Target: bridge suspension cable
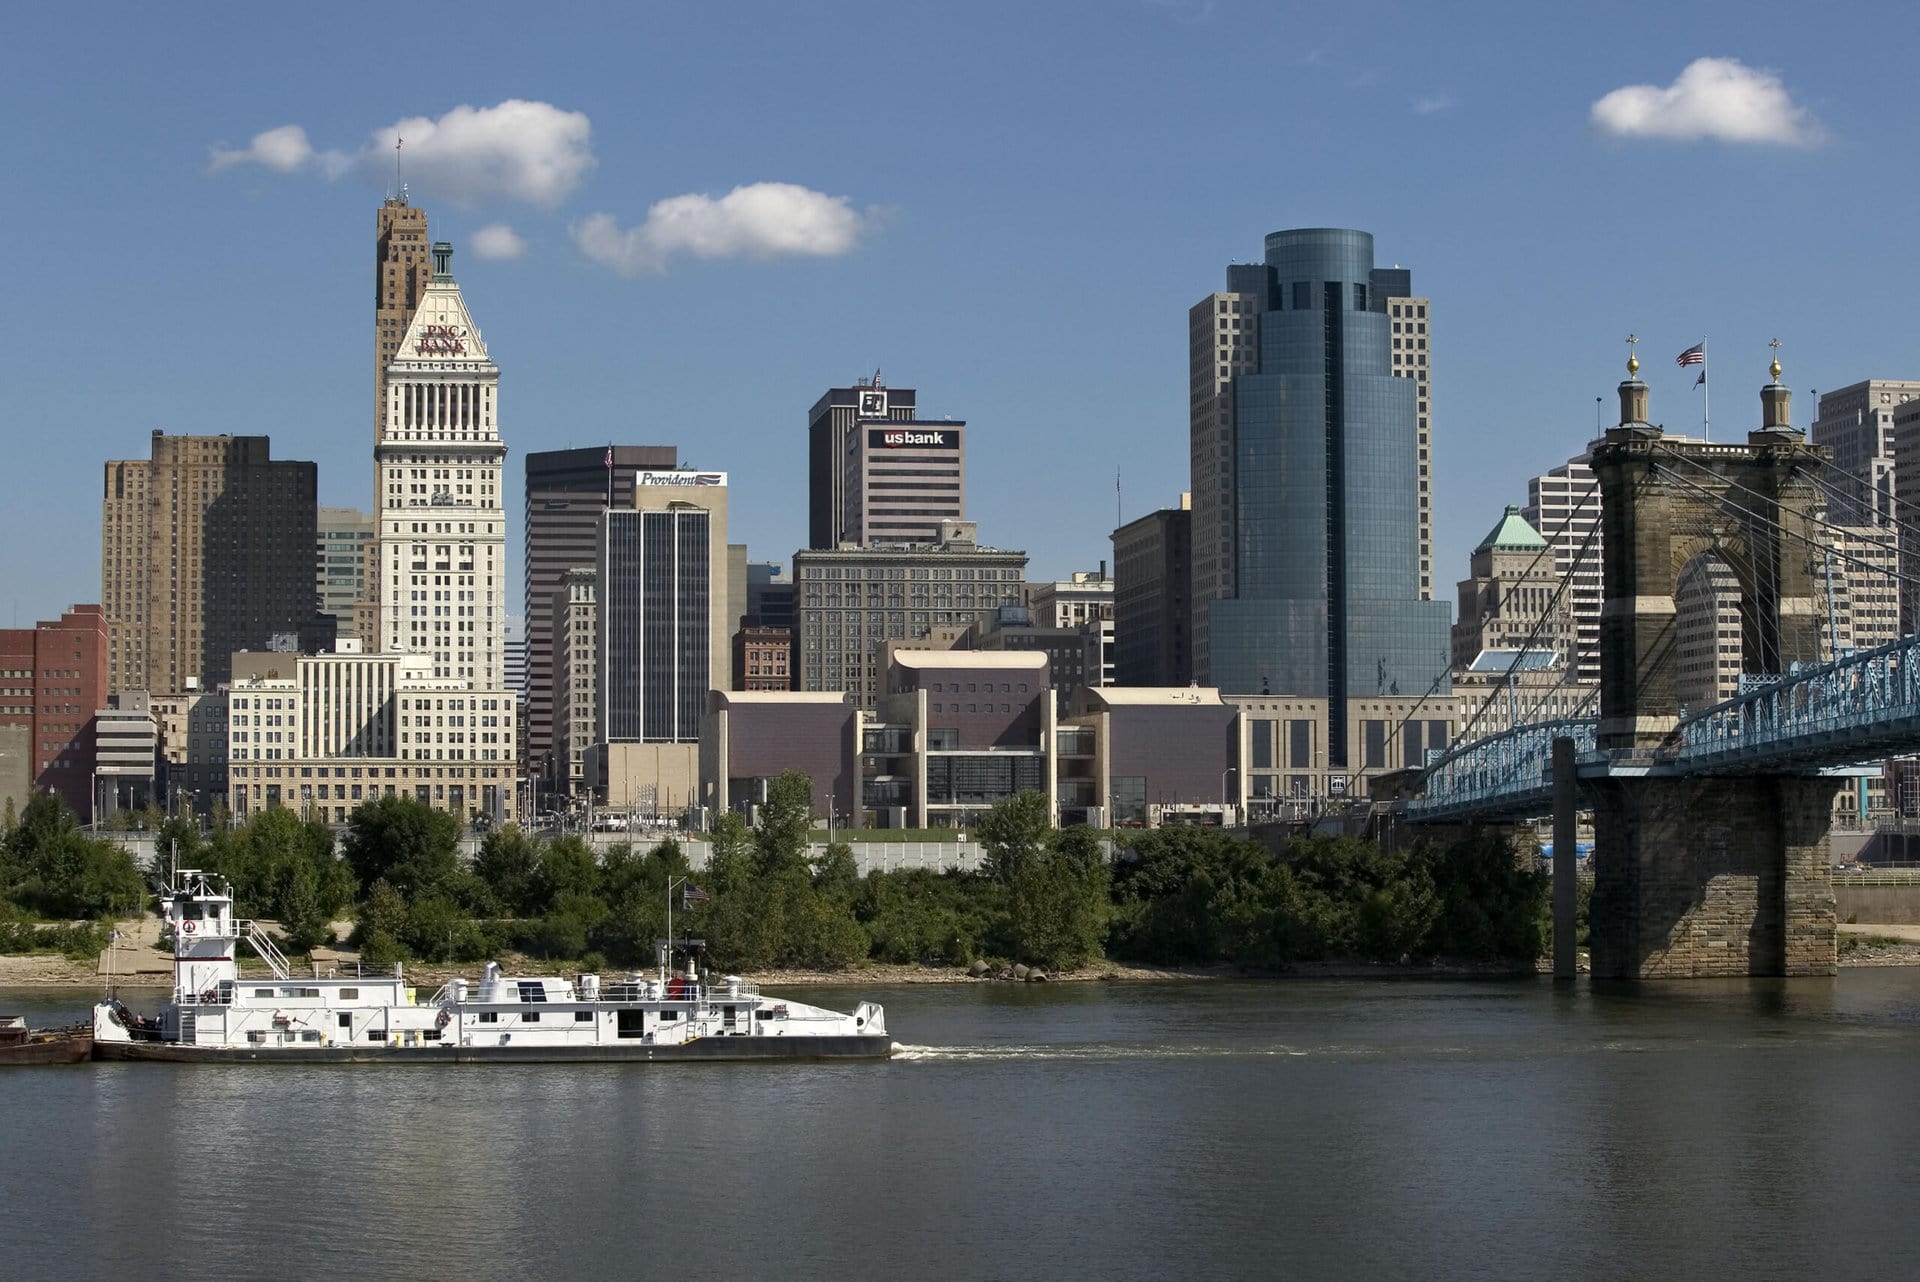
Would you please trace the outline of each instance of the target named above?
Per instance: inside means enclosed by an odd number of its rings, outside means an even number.
[[[1748,508],[1741,510],[1744,517],[1758,525],[1802,542],[1810,549],[1824,553],[1873,575],[1882,575],[1904,585],[1920,586],[1920,578],[1883,565],[1877,565],[1843,549],[1821,541],[1759,510]],[[1685,463],[1722,481],[1730,488],[1771,503],[1774,498],[1741,482],[1720,476],[1704,463],[1677,453],[1669,448],[1657,446],[1662,452],[1678,462]],[[1668,467],[1663,474],[1703,496],[1716,505],[1725,502],[1723,496]],[[1808,513],[1805,518],[1809,523],[1843,534],[1850,533],[1849,529]],[[1785,667],[1775,646],[1775,653],[1758,656],[1770,671],[1783,671]],[[1779,566],[1764,567],[1777,577]]]
[[[1503,614],[1507,612],[1515,596],[1543,557],[1557,549],[1559,541],[1587,505],[1599,497],[1599,485],[1595,483],[1564,516],[1554,534],[1529,562],[1521,576],[1502,598],[1500,608]],[[1601,527],[1597,520],[1557,585],[1555,595],[1541,614],[1529,642],[1549,615],[1584,559],[1593,539]],[[1451,673],[1452,664],[1450,655],[1429,687],[1395,725],[1389,741],[1398,740],[1407,725],[1447,680]],[[1489,692],[1467,728],[1476,725],[1499,693],[1497,689]],[[1523,643],[1508,669],[1507,678],[1512,678],[1527,647]],[[1578,670],[1577,654],[1568,666],[1569,671]],[[1465,729],[1455,732],[1455,742],[1465,738]]]
[[[1902,583],[1920,587],[1920,576],[1875,564],[1837,547],[1819,541],[1761,512],[1745,509],[1747,515],[1807,544],[1871,573],[1884,574]],[[1708,488],[1679,475],[1669,472],[1673,479],[1717,501],[1721,498]],[[1846,535],[1853,527],[1842,526],[1809,514],[1806,519],[1811,523]],[[1662,451],[1672,455],[1675,459],[1716,476],[1707,465],[1674,452],[1668,447],[1658,446]],[[1729,487],[1771,502],[1773,497],[1740,482],[1727,479]]]
[[[1840,467],[1829,461],[1821,471],[1827,476],[1835,475],[1857,483],[1868,493],[1876,495],[1880,493],[1869,478]],[[1889,490],[1884,496],[1897,508],[1905,509],[1920,517],[1920,503],[1902,499]],[[1839,497],[1850,503],[1859,503],[1858,495],[1838,493],[1830,496]],[[1903,524],[1900,528],[1915,528]],[[1821,484],[1822,480],[1816,480],[1815,484]]]

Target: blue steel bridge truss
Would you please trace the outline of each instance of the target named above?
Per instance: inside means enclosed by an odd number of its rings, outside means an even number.
[[[1674,775],[1810,774],[1920,750],[1920,637],[1908,636],[1878,648],[1781,676],[1774,682],[1683,719],[1668,744],[1653,754],[1602,753],[1595,748],[1596,719],[1560,720],[1523,725],[1455,747],[1425,771],[1423,794],[1408,803],[1406,818],[1414,822],[1512,821],[1551,813],[1551,746],[1557,737],[1573,738],[1582,779],[1617,773]]]

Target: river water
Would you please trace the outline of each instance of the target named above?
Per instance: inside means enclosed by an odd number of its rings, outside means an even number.
[[[1547,981],[1301,981],[950,986],[811,993],[830,1006],[882,999],[901,1052],[886,1064],[521,1067],[204,1067],[134,1064],[0,1071],[0,1272],[9,1277],[258,1277],[1048,1279],[1281,1278],[1913,1278],[1920,1268],[1920,970],[1853,970],[1832,981],[1699,982],[1625,990],[1557,989]],[[81,1011],[88,997],[0,990],[0,1007],[47,1023]]]

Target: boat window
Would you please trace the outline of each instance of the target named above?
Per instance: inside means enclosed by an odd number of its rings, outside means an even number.
[[[621,1010],[616,1013],[616,1022],[617,1038],[640,1038],[644,1036],[645,1012],[640,1010]]]
[[[257,1044],[264,1043],[267,1035],[262,1031],[248,1031],[247,1038],[250,1043]]]
[[[381,1030],[377,1028],[370,1028],[367,1035],[369,1040],[376,1041],[381,1041],[385,1039]]]
[[[576,1022],[592,1022],[594,1018],[594,1013],[590,1010],[576,1010],[574,1017]]]
[[[302,1042],[318,1042],[321,1038],[321,1034],[316,1030],[302,1030],[301,1037]]]
[[[481,1012],[477,1017],[478,1022],[483,1023],[497,1023],[499,1018],[498,1012],[487,1011],[489,1012]]]
[[[665,1009],[660,1012],[660,1019],[664,1022],[672,1022],[678,1020],[678,1012],[670,1009]]]
[[[252,991],[255,998],[272,998],[275,994],[275,990],[270,988],[257,988]]]
[[[538,981],[519,981],[518,986],[520,1001],[527,1003],[537,1003],[546,1001],[543,982]]]
[[[531,1011],[522,1013],[522,1021],[526,1023],[539,1022],[541,1018],[540,1012]]]
[[[358,1000],[360,991],[356,988],[341,988],[338,994],[340,1000],[345,1001],[351,1001]]]
[[[351,1014],[342,1012],[337,1017],[337,1022],[339,1027],[345,1029],[350,1029],[352,1022]]]
[[[432,1029],[423,1031],[422,1036],[422,1040],[433,1042],[442,1040],[443,1034],[441,1030],[437,1029]]]

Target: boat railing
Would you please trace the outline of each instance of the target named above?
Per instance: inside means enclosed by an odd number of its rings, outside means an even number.
[[[288,960],[256,921],[242,920],[237,925],[250,945],[277,977],[284,980],[290,978],[291,969]]]
[[[635,983],[619,982],[600,985],[597,999],[600,1004],[617,1005],[663,1002],[677,1004],[710,1005],[715,1007],[758,1001],[759,985],[751,982],[700,984],[668,982],[665,986],[655,979]],[[422,1004],[429,1007],[453,1004],[453,984],[444,985]],[[483,986],[470,980],[466,990],[465,1005],[492,1005],[482,996]],[[498,1004],[515,1005],[519,1002],[517,994]],[[514,980],[503,981],[510,992],[515,992]],[[576,987],[575,1001],[581,1001]]]
[[[173,996],[174,1004],[181,1006],[229,1006],[233,1004],[234,990],[230,985],[196,992],[191,990],[176,987]]]

